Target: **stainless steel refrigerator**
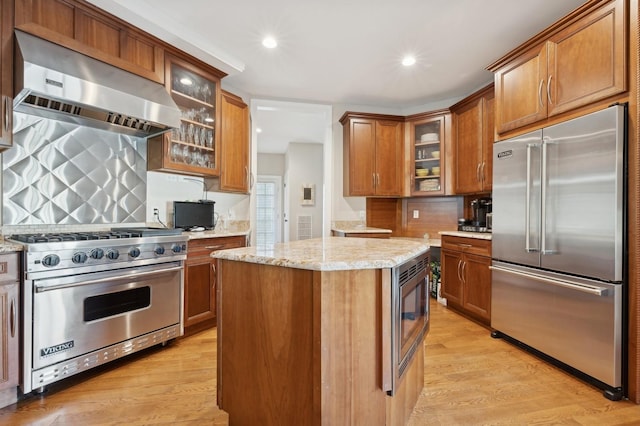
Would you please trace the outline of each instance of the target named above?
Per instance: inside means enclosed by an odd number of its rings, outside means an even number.
[[[494,144],[493,157],[492,306],[491,326],[495,331],[494,336],[507,336],[564,364],[569,370],[601,387],[609,399],[620,399],[623,393],[622,367],[622,336],[625,242],[624,182],[625,176],[625,106],[617,105],[594,113]]]

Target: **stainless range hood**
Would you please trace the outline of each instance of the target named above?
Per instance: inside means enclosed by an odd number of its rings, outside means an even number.
[[[136,136],[149,137],[180,126],[180,110],[162,85],[26,33],[16,30],[17,47],[15,73],[16,95],[14,99],[14,110],[35,115]]]

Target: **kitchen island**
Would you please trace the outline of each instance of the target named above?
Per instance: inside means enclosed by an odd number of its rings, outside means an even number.
[[[394,383],[393,396],[389,396],[394,369],[392,365],[391,312],[392,269],[427,252],[429,247],[426,241],[390,240],[331,237],[299,241],[265,247],[251,247],[220,251],[213,255],[218,261],[218,406],[229,414],[230,424],[365,424],[370,425],[405,424],[423,387],[423,344],[419,346],[401,378]]]

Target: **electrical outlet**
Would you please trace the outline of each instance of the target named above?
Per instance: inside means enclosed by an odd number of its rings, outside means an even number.
[[[414,219],[418,219],[419,217],[419,210],[413,210],[413,217]]]
[[[157,208],[153,208],[153,212],[154,216],[158,216],[159,214],[159,209]]]
[[[364,220],[366,219],[366,212],[364,211],[359,211],[359,219],[363,221]]]

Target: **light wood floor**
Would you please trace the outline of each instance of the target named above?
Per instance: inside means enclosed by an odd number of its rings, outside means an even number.
[[[409,425],[512,425],[553,424],[580,425],[640,425],[640,407],[627,401],[612,402],[602,397],[600,391],[541,361],[504,341],[492,339],[487,330],[432,301],[431,329],[426,341],[425,362],[425,388],[409,421]],[[217,409],[215,381],[216,337],[215,329],[179,340],[165,348],[152,349],[51,387],[43,396],[32,397],[0,410],[0,425],[226,425],[228,421],[226,414]]]

